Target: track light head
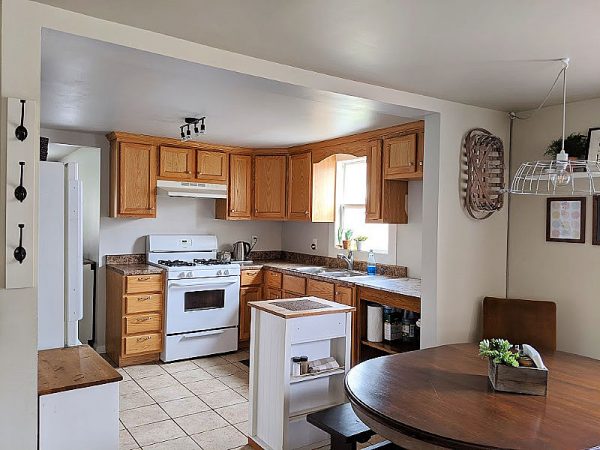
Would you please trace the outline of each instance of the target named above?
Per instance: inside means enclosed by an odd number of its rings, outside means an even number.
[[[205,117],[200,118],[184,117],[185,124],[180,126],[182,140],[191,140],[191,128],[193,124],[193,130],[196,136],[204,133],[206,128],[204,123]],[[198,126],[200,123],[200,127]]]
[[[185,139],[185,134],[183,128],[185,127],[181,126],[180,129],[180,131],[181,139]]]

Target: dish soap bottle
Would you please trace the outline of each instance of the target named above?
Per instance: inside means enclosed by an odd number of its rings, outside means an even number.
[[[370,275],[376,275],[376,265],[375,256],[373,250],[370,250],[369,252],[367,264],[367,273]]]

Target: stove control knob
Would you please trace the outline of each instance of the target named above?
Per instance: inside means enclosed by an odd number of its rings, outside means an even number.
[[[229,275],[229,271],[228,270],[224,270],[223,274],[224,272],[224,275]]]
[[[222,275],[222,271],[220,270],[218,270],[216,274],[217,276],[221,276]]]
[[[187,271],[187,277],[189,278],[193,278],[193,274],[190,270],[188,273]]]

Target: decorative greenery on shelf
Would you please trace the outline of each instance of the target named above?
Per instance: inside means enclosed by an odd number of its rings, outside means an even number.
[[[340,226],[337,231],[337,235],[338,245],[340,246],[342,245],[343,235],[343,228],[344,227]]]
[[[585,159],[588,151],[588,139],[586,135],[579,133],[572,133],[565,138],[565,145],[564,143],[565,152],[569,154],[569,157],[575,157],[579,159]],[[561,151],[562,145],[562,138],[558,138],[550,143],[545,152],[546,157],[547,156],[555,157]]]
[[[361,236],[356,237],[355,241],[363,242],[367,240],[369,238],[366,236],[361,235]]]
[[[344,234],[345,238],[345,240],[350,241],[352,238],[353,234],[353,230],[349,229],[347,230],[346,230]]]
[[[513,352],[511,343],[504,339],[483,339],[479,345],[479,355],[490,359],[497,364],[503,364],[515,367],[519,367],[518,354]]]

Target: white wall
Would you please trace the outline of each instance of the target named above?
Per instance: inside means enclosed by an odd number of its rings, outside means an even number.
[[[509,247],[509,297],[516,298],[551,300],[557,302],[557,339],[558,349],[600,359],[600,328],[597,321],[600,316],[600,304],[598,297],[600,290],[600,278],[597,271],[600,266],[600,246],[592,246],[592,198],[587,198],[586,244],[545,242],[546,198],[533,196],[512,196],[511,201]],[[561,134],[562,106],[551,106],[541,110],[529,120],[517,120],[514,125],[512,168],[514,172],[521,162],[528,160],[549,159],[543,155],[547,145]],[[566,133],[579,132],[587,134],[588,128],[600,126],[600,99],[567,104]]]
[[[389,255],[376,255],[378,262],[401,265],[408,267],[408,277],[421,277],[422,233],[423,193],[423,183],[419,181],[409,182],[408,205],[408,211],[409,223],[402,225],[390,225],[390,231],[392,235],[390,239],[391,251]],[[283,224],[282,249],[288,251],[325,256],[335,257],[341,251],[333,245],[337,238],[334,224],[324,223],[287,222]],[[355,252],[355,260],[367,260],[368,252]],[[319,241],[317,250],[311,250],[311,244],[315,238]]]

